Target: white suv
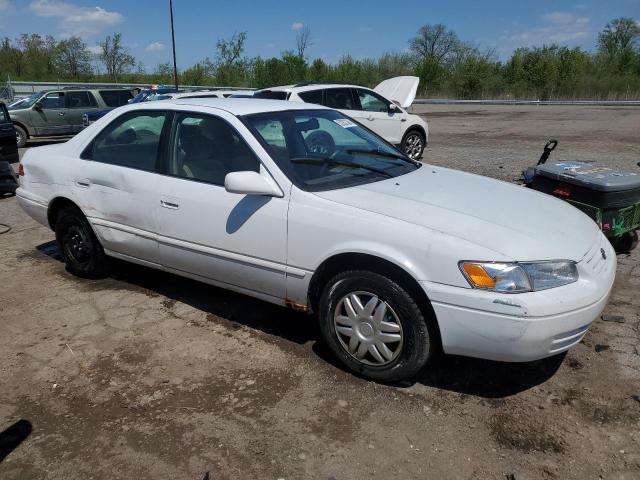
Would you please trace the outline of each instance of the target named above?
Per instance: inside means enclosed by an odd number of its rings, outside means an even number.
[[[356,120],[376,133],[392,144],[397,146],[412,159],[416,160],[421,158],[428,141],[428,123],[419,116],[408,113],[405,109],[411,105],[415,97],[419,81],[418,77],[402,76],[385,80],[372,90],[361,86],[335,83],[301,83],[293,85],[274,87],[256,91],[253,97],[304,102],[322,105],[338,110]]]

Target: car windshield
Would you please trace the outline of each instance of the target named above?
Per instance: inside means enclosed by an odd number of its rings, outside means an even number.
[[[419,163],[413,161],[372,132],[337,111],[329,110],[293,110],[253,114],[242,117],[245,122],[291,180],[302,189],[310,191],[328,190],[364,184],[402,175],[413,171],[420,167]]]
[[[32,106],[40,98],[41,98],[44,92],[35,93],[28,97],[15,102],[6,107],[9,110],[14,110],[28,108]]]

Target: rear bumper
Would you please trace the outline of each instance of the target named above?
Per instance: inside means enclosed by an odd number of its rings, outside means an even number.
[[[24,211],[36,221],[45,226],[49,227],[48,219],[47,215],[48,211],[48,204],[43,200],[30,195],[21,188],[18,188],[16,192],[16,197],[19,204]]]
[[[577,282],[561,287],[535,292],[519,294],[500,294],[492,292],[424,282],[420,282],[431,301],[438,323],[445,353],[462,355],[500,361],[519,362],[536,360],[563,352],[580,342],[591,324],[600,314],[606,305],[615,280],[616,264],[615,252],[604,236],[600,234],[597,242],[577,265],[580,278]]]

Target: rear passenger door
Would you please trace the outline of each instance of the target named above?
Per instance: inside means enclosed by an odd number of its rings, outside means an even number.
[[[158,188],[160,176],[157,171],[159,153],[166,133],[167,115],[165,111],[153,110],[128,112],[114,119],[85,149],[81,155],[80,167],[76,173],[73,189],[79,204],[99,237],[104,248],[110,253],[114,253],[126,259],[135,259],[155,265],[159,264],[157,236],[159,197]]]
[[[347,115],[360,121],[358,115],[361,113],[358,109],[358,105],[353,92],[353,89],[349,88],[329,88],[324,90],[324,105],[330,108],[336,109]]]
[[[71,133],[79,133],[83,127],[82,115],[90,111],[97,110],[98,107],[97,102],[92,93],[88,91],[68,91],[65,96],[65,103],[67,110],[66,117]]]

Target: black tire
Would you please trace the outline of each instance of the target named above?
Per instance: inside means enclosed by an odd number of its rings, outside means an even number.
[[[109,260],[85,217],[77,207],[69,206],[61,210],[58,215],[55,224],[56,239],[67,269],[70,273],[83,278],[100,278],[106,276],[109,272]]]
[[[382,275],[367,271],[358,271],[354,270],[341,273],[332,278],[327,284],[320,299],[318,313],[321,332],[324,340],[338,360],[356,374],[373,380],[385,382],[395,382],[412,378],[422,369],[436,350],[436,335],[434,323],[426,318],[424,313],[413,298],[402,287],[392,280]],[[337,332],[334,320],[334,314],[344,297],[353,292],[366,292],[377,296],[379,300],[384,301],[393,311],[402,328],[401,332],[402,340],[397,346],[396,357],[385,365],[373,365],[364,363],[348,351],[348,347]]]
[[[21,126],[14,124],[14,128],[16,132],[17,145],[19,149],[25,147],[27,140],[28,136],[27,133]]]
[[[611,242],[617,254],[618,253],[629,253],[637,247],[639,239],[637,230],[632,232],[628,232],[619,237],[612,238]]]
[[[402,140],[401,147],[402,152],[414,160],[418,160],[422,158],[424,151],[426,147],[426,140],[424,135],[418,129],[412,129],[406,132]],[[419,142],[419,147],[417,143],[413,143],[414,140]]]

